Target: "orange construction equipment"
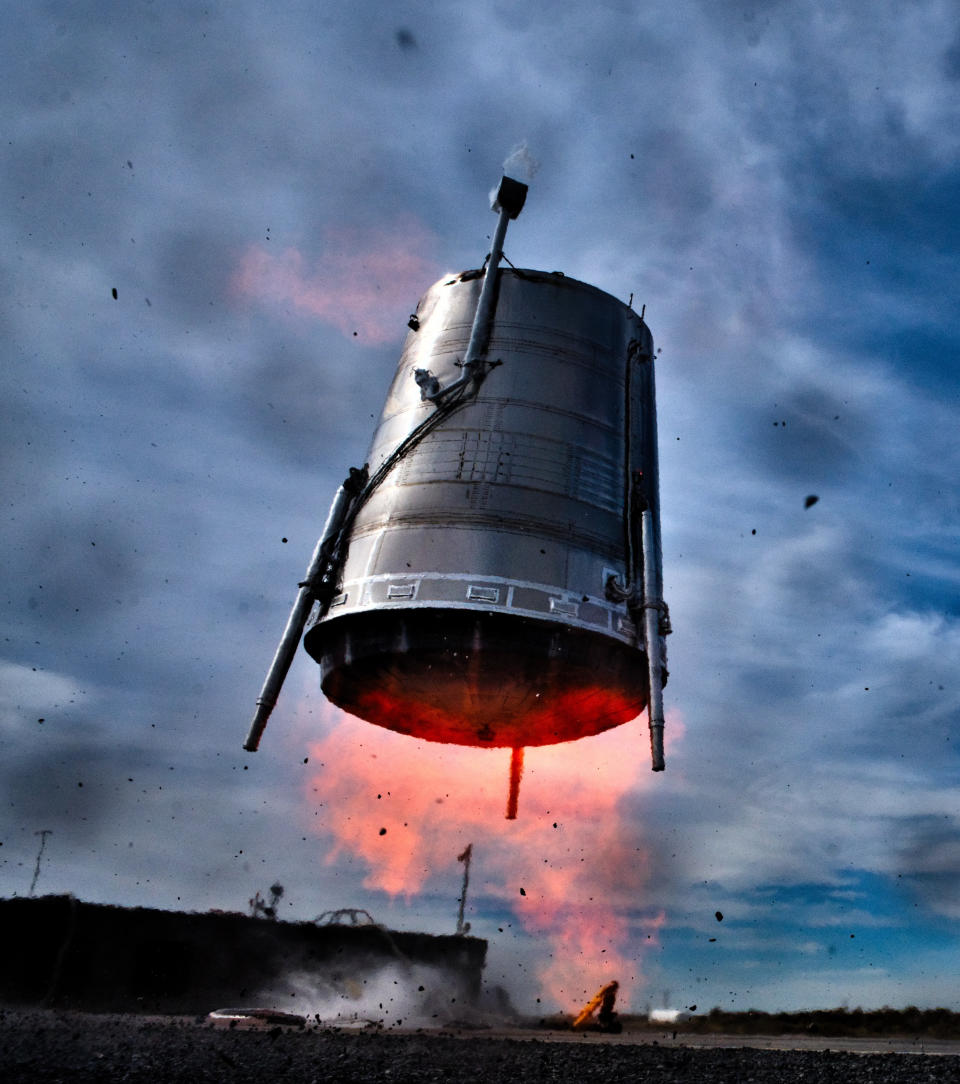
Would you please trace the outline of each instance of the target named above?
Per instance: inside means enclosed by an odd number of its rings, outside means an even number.
[[[611,981],[603,986],[581,1010],[572,1025],[574,1029],[586,1026],[595,1012],[599,1010],[595,1027],[601,1031],[612,1033],[619,1033],[622,1029],[622,1025],[618,1018],[618,1014],[613,1010],[619,985],[618,981]]]

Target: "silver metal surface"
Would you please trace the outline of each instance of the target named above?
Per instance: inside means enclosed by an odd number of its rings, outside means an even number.
[[[497,292],[500,266],[503,255],[503,245],[510,216],[507,210],[500,210],[497,224],[478,301],[464,362],[467,367],[485,356],[489,340]]]
[[[255,750],[308,619],[307,649],[320,665],[322,688],[333,703],[363,719],[428,740],[513,749],[508,817],[515,816],[523,747],[572,740],[611,728],[649,708],[653,770],[664,769],[662,687],[667,675],[664,636],[671,630],[662,594],[653,342],[642,315],[600,290],[560,274],[500,267],[507,224],[522,208],[527,186],[505,177],[493,200],[499,216],[486,266],[436,283],[419,302],[365,466],[351,475],[337,495],[263,688],[245,748]]]
[[[652,770],[661,772],[665,767],[663,743],[664,721],[662,688],[663,676],[662,640],[661,635],[661,613],[663,605],[656,572],[653,512],[648,508],[642,512],[642,544],[644,560],[643,586],[644,634],[649,680],[648,707]]]
[[[627,534],[631,582],[628,603],[636,624],[642,632],[647,664],[648,684],[647,708],[650,734],[652,771],[663,771],[665,766],[663,744],[664,718],[662,689],[666,679],[666,635],[670,632],[669,613],[663,597],[659,502],[659,483],[654,354],[637,343],[628,367],[630,421],[627,430],[632,477],[626,495]]]
[[[627,362],[639,352],[652,359],[652,338],[643,320],[623,303],[593,287],[556,273],[503,269],[500,274],[486,358],[502,363],[487,375],[479,390],[406,454],[371,493],[352,522],[338,591],[347,597],[320,620],[333,623],[358,612],[389,607],[500,610],[590,630],[642,649],[627,602],[608,599],[605,583],[612,573],[625,583],[633,579],[625,540],[624,493],[630,488]],[[411,374],[415,369],[430,370],[443,386],[452,383],[472,348],[480,290],[493,280],[466,273],[437,283],[417,305],[418,329],[409,333],[369,456],[373,473],[436,407],[423,399]],[[416,582],[415,591],[403,598],[397,586]],[[645,442],[635,439],[639,456]]]
[[[322,576],[358,488],[352,475],[338,489],[330,508],[324,528],[315,548],[276,652],[256,703],[257,707],[243,748],[251,752],[256,751],[291,664],[317,596],[319,581]]]
[[[507,210],[500,210],[498,222],[483,276],[482,284],[473,319],[465,357],[461,365],[461,375],[444,388],[430,370],[415,368],[413,374],[416,382],[421,391],[420,400],[438,401],[447,400],[472,384],[478,384],[489,368],[485,357],[495,310],[504,239],[511,216]],[[415,331],[421,326],[418,319]]]

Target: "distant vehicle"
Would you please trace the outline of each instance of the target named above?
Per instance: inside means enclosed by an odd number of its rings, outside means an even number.
[[[680,1023],[689,1019],[690,1015],[687,1011],[679,1009],[663,1008],[651,1010],[648,1016],[649,1023],[662,1024],[673,1024]]]

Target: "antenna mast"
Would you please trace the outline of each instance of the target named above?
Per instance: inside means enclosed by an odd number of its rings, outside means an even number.
[[[460,898],[456,934],[463,937],[470,929],[470,924],[464,922],[464,915],[469,879],[470,864],[472,853],[472,842],[456,859],[465,864],[462,890]]]

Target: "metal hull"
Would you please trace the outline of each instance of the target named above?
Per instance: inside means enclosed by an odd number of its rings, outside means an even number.
[[[649,682],[642,636],[621,593],[610,586],[632,584],[640,567],[629,509],[631,486],[646,475],[644,505],[656,508],[656,465],[651,336],[642,318],[609,294],[556,273],[502,270],[486,358],[499,363],[470,397],[396,463],[352,520],[335,595],[305,637],[305,647],[321,666],[323,691],[338,706],[373,723],[431,740],[489,746],[541,745],[595,734],[639,715],[647,701]],[[421,300],[368,457],[373,472],[432,411],[412,373],[428,371],[443,387],[459,379],[483,278],[475,271],[437,283]],[[647,365],[649,380],[630,380],[630,366]],[[659,535],[654,578],[659,582]]]

